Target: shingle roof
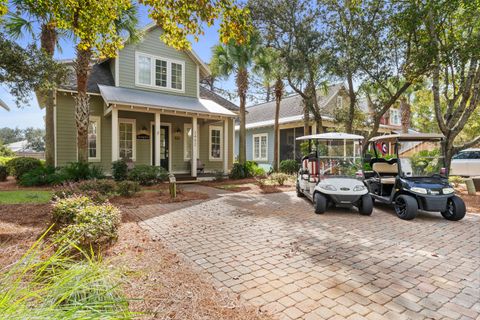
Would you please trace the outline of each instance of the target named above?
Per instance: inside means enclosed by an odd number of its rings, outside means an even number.
[[[98,86],[98,84],[105,85],[114,86],[115,82],[109,66],[108,61],[98,64],[93,64],[91,72],[87,85],[87,91],[91,93],[100,93]],[[69,64],[69,72],[68,72],[64,83],[59,86],[60,88],[68,90],[77,91],[76,75],[73,68],[73,64]]]
[[[275,101],[272,101],[255,105],[247,108],[246,123],[249,124],[273,120],[275,116]],[[286,118],[299,116],[303,115],[303,100],[301,96],[297,94],[282,98],[280,106],[280,118]],[[319,91],[321,95],[318,98],[319,105],[322,106],[326,104],[343,86],[342,84],[336,84],[329,87],[326,95],[320,91]],[[322,110],[322,114],[329,115],[333,115],[333,110],[325,109]]]

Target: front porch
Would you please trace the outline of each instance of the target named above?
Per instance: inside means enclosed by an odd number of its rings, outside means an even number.
[[[193,178],[197,177],[200,173],[213,174],[220,172],[227,174],[233,161],[233,128],[231,119],[224,117],[220,117],[197,115],[192,116],[188,114],[150,108],[143,109],[121,105],[113,105],[105,117],[111,117],[111,147],[112,161],[123,159],[130,160],[136,164],[145,164],[159,166],[176,175],[188,175]]]

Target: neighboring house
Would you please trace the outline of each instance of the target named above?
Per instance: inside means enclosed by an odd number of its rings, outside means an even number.
[[[32,149],[29,148],[27,140],[23,140],[15,142],[5,145],[5,146],[14,152],[16,156],[27,157],[31,157],[39,159],[44,159],[45,155],[43,151],[36,151]]]
[[[135,163],[161,166],[175,174],[189,174],[196,178],[198,166],[202,166],[205,172],[229,172],[233,162],[234,138],[234,120],[238,109],[234,104],[199,85],[201,78],[211,75],[209,69],[193,51],[178,51],[164,44],[160,39],[162,30],[152,24],[145,29],[145,34],[140,43],[128,44],[118,52],[117,58],[107,59],[93,65],[88,86],[90,101],[90,121],[88,143],[89,161],[102,166],[106,172],[111,171],[111,162],[122,158]],[[55,113],[55,162],[58,167],[71,162],[77,161],[77,156],[74,96],[76,92],[76,80],[71,60],[64,62],[73,69],[68,80],[57,89]],[[199,159],[198,164],[192,158]]]
[[[246,123],[247,134],[246,137],[246,152],[247,160],[254,160],[267,170],[273,165],[274,143],[274,131],[275,101],[265,102],[247,108]],[[300,148],[300,142],[296,138],[304,135],[304,123],[303,100],[300,95],[296,94],[282,99],[280,107],[280,128],[279,161],[290,159],[295,159],[299,160],[302,156]],[[325,128],[330,131],[334,131],[338,124],[335,123],[335,109],[346,107],[349,102],[348,94],[343,84],[336,84],[328,87],[327,92],[320,90],[318,99],[319,105],[322,111],[322,123]],[[400,114],[398,109],[392,109],[388,117],[382,118],[379,133],[389,133],[400,128]],[[239,127],[237,124],[236,131],[235,153],[238,155],[239,137]],[[316,133],[316,125],[313,120],[313,115],[310,115],[311,122],[310,131]],[[361,109],[368,113],[367,107],[362,104]]]

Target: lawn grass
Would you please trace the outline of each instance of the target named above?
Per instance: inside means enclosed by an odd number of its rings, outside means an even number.
[[[0,191],[0,204],[38,204],[47,203],[51,200],[52,196],[52,191],[43,191],[37,190],[33,191],[23,190],[16,190],[14,191]]]

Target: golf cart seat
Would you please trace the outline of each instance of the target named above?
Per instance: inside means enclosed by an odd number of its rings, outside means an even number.
[[[384,162],[375,162],[372,167],[373,171],[379,176],[381,184],[394,184],[395,182],[395,176],[397,175],[398,171],[398,166],[396,162],[392,163]]]
[[[310,182],[318,182],[319,175],[318,174],[319,170],[318,169],[318,162],[317,157],[315,152],[313,152],[308,155],[303,157],[302,160],[302,179],[306,180]]]

